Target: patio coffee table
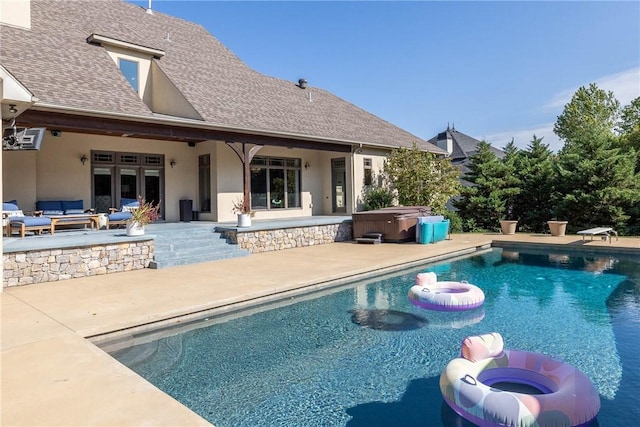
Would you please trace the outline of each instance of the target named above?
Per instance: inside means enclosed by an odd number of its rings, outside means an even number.
[[[54,215],[48,216],[51,220],[54,231],[57,225],[89,225],[93,229],[99,230],[99,214],[72,214],[68,215]]]

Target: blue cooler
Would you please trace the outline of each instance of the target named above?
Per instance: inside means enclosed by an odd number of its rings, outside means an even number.
[[[417,225],[419,231],[419,238],[418,243],[422,244],[426,244],[431,243],[433,239],[434,229],[434,224],[436,223],[430,222],[423,222]]]
[[[416,237],[415,241],[418,243],[421,243],[421,229],[420,225],[423,223],[427,222],[425,219],[429,217],[419,217],[417,218],[416,229]]]
[[[433,243],[434,224],[442,221],[444,218],[443,216],[435,215],[433,216],[418,217],[416,227],[416,242],[423,244]],[[430,224],[426,226],[424,224]]]
[[[440,241],[445,240],[449,232],[449,228],[450,222],[449,220],[444,220],[440,222],[434,223],[433,240],[434,243]]]

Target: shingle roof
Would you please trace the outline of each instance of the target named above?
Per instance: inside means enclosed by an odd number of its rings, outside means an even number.
[[[0,25],[0,59],[5,67],[36,96],[41,104],[95,111],[153,117],[153,113],[136,94],[103,48],[86,42],[88,36],[95,34],[165,51],[165,55],[155,62],[208,124],[242,130],[296,134],[305,137],[397,147],[410,147],[415,142],[424,150],[443,153],[439,148],[400,128],[322,89],[309,86],[305,91],[292,82],[265,76],[251,69],[200,25],[157,12],[149,14],[141,7],[119,0],[51,0],[41,1],[31,0],[32,29],[28,30]]]
[[[453,150],[450,157],[454,162],[463,163],[476,152],[476,148],[480,141],[470,136],[458,131],[454,128],[447,128],[447,130],[428,140],[431,144],[436,144],[437,140],[446,138],[448,136],[452,139],[453,145]],[[505,154],[503,151],[490,146],[490,150],[499,158],[503,158]]]

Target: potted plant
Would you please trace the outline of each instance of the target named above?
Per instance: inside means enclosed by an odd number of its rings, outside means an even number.
[[[502,234],[507,235],[511,235],[515,234],[517,226],[518,221],[516,220],[501,220],[500,222],[501,230]]]
[[[238,223],[238,227],[251,227],[251,218],[254,216],[255,212],[250,209],[250,203],[245,203],[245,199],[241,199],[234,202],[233,205],[232,211],[237,214]]]
[[[157,220],[159,217],[160,202],[154,206],[153,202],[149,203],[142,196],[138,196],[138,207],[131,210],[132,216],[126,221],[127,235],[134,236],[144,235],[146,225]]]
[[[568,224],[568,221],[559,221],[555,219],[552,220],[547,222],[548,225],[552,236],[565,236],[567,224]]]

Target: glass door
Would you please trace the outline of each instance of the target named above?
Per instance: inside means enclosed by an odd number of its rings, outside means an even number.
[[[92,152],[92,168],[93,204],[97,212],[103,213],[108,212],[110,207],[120,208],[122,198],[131,199],[137,199],[140,195],[149,202],[164,203],[164,170],[163,166],[164,156],[156,154],[101,152]],[[162,207],[160,213],[161,218],[165,218]]]
[[[118,199],[126,198],[131,199],[137,199],[138,195],[140,194],[138,184],[138,168],[122,167],[118,168],[119,194],[120,192]]]
[[[346,164],[344,158],[331,159],[332,167],[332,213],[346,213]]]
[[[113,168],[107,167],[93,167],[93,181],[94,201],[93,206],[96,210],[96,212],[103,213],[109,213],[109,208],[114,207],[113,197],[114,179]]]
[[[144,178],[142,184],[141,193],[147,202],[151,202],[155,205],[159,203],[164,203],[163,190],[162,182],[163,182],[162,176],[163,170],[154,168],[144,168],[143,171]],[[163,213],[164,209],[161,207],[160,212],[159,210],[160,217],[164,217]]]

